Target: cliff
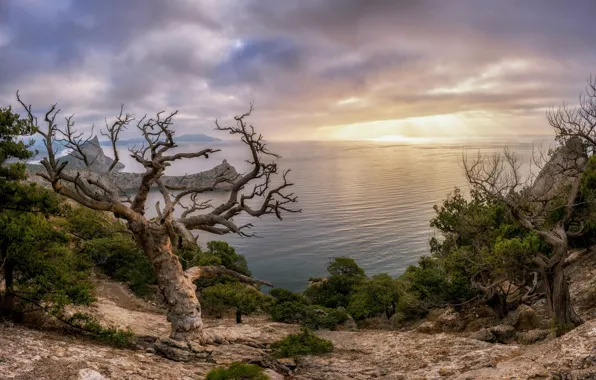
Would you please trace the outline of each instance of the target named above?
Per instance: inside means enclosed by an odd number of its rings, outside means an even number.
[[[91,170],[95,172],[106,172],[114,160],[111,158],[106,156],[103,150],[100,146],[100,143],[96,135],[94,138],[85,143],[82,147],[88,160],[91,162]],[[78,156],[73,151],[67,155],[58,159],[59,162],[68,162],[68,169],[86,169],[84,161],[78,158]],[[124,169],[124,165],[118,162],[115,167],[116,170],[120,170]]]

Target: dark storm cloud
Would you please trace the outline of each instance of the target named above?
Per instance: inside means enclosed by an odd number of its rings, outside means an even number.
[[[484,111],[497,116],[524,113],[538,117],[532,123],[540,125],[544,106],[575,100],[596,61],[596,34],[591,23],[596,10],[595,1],[576,0],[570,4],[556,0],[459,0],[449,1],[417,0],[318,0],[293,1],[261,0],[242,1],[224,0],[125,0],[81,1],[69,0],[0,0],[0,102],[14,102],[14,93],[18,88],[34,105],[42,107],[55,101],[87,123],[113,113],[122,101],[137,114],[172,108],[182,111],[177,126],[185,131],[197,127],[209,130],[214,117],[226,117],[245,110],[247,103],[256,102],[255,122],[271,137],[321,137],[318,127],[449,113]]]

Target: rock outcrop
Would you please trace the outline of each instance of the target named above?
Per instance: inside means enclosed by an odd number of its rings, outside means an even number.
[[[83,151],[90,165],[92,171],[100,173],[107,172],[114,160],[106,155],[101,147],[97,135],[90,140],[82,145]],[[72,170],[81,169],[85,169],[87,168],[84,162],[80,157],[82,156],[76,152],[70,152],[69,154],[58,159],[59,162],[68,162],[68,168]],[[121,163],[117,163],[114,169],[117,170],[122,170],[125,166]]]

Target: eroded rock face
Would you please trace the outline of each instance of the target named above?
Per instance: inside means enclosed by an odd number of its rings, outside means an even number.
[[[583,171],[588,159],[585,147],[580,139],[576,137],[570,139],[554,153],[550,159],[544,166],[537,177],[531,189],[534,199],[539,200],[549,200],[558,195],[564,195],[568,187]]]
[[[83,151],[90,165],[92,171],[100,173],[107,172],[114,160],[106,155],[101,147],[97,136],[94,137],[86,143],[82,145]],[[87,168],[84,161],[80,159],[81,157],[79,153],[72,152],[67,155],[58,159],[59,163],[64,161],[68,162],[68,168],[72,170],[75,169],[85,169]],[[114,170],[122,170],[125,166],[121,163],[117,163]]]

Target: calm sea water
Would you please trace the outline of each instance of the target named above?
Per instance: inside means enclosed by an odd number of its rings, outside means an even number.
[[[290,178],[295,184],[292,190],[299,196],[300,214],[287,214],[282,222],[271,216],[265,216],[259,219],[239,217],[237,223],[252,222],[259,237],[247,238],[230,235],[221,237],[203,233],[199,239],[203,242],[215,239],[227,241],[246,257],[254,276],[274,283],[276,287],[282,287],[297,291],[305,288],[309,277],[324,276],[329,259],[341,256],[351,257],[370,274],[385,273],[397,276],[429,251],[428,241],[433,234],[428,222],[434,215],[433,205],[440,203],[456,186],[468,190],[461,164],[462,151],[471,154],[500,152],[506,147],[517,151],[527,162],[536,144],[548,144],[549,138],[529,138],[513,140],[417,144],[362,142],[331,143],[327,142],[271,143],[270,148],[284,157],[279,161],[280,168],[291,168]],[[247,147],[234,143],[223,142],[209,145],[223,150],[207,160],[201,159],[178,163],[170,168],[167,174],[180,175],[210,168],[225,158],[240,171],[248,168],[244,160],[248,155]],[[139,167],[122,153],[127,171],[139,171]],[[225,199],[225,193],[212,193],[205,196],[217,204]],[[205,146],[185,146],[184,150],[203,148]],[[159,194],[153,193],[151,205],[159,198]]]

